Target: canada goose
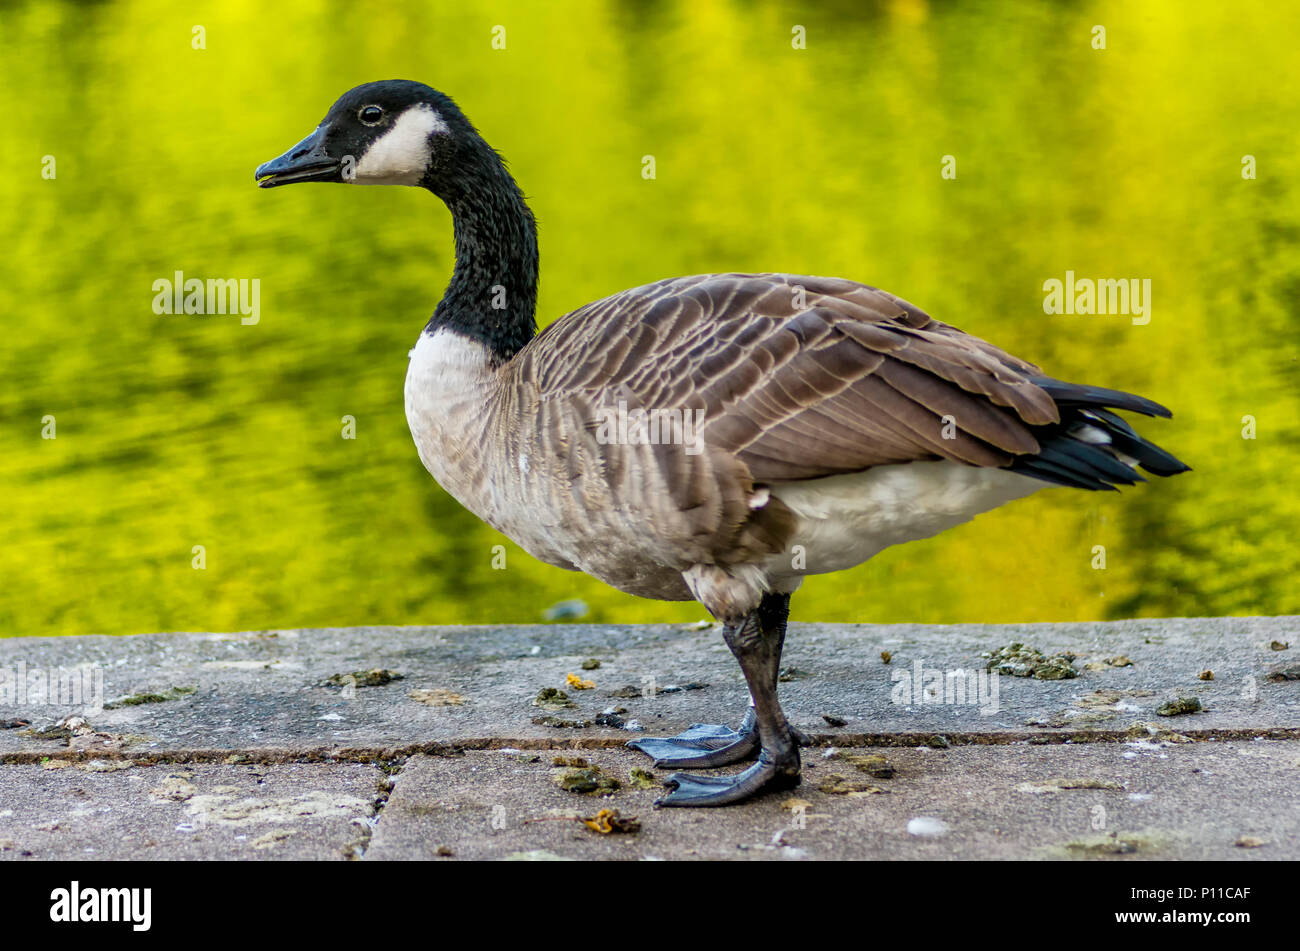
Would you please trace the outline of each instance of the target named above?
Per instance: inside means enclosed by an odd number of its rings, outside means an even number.
[[[696,724],[679,736],[632,741],[661,766],[712,767],[754,758],[758,762],[736,776],[672,775],[663,806],[714,806],[800,782],[799,735],[787,722],[777,699],[777,678],[791,596],[805,575],[851,568],[894,544],[925,538],[1052,484],[1097,490],[1144,481],[1134,467],[1165,477],[1189,468],[1136,433],[1112,408],[1168,417],[1166,408],[1136,395],[1061,381],[883,291],[844,279],[780,274],[713,274],[663,280],[591,303],[534,332],[538,260],[534,218],[504,163],[449,97],[415,81],[382,81],[359,86],[341,97],[310,136],[254,173],[264,189],[302,181],[421,186],[442,199],[453,214],[456,260],[450,284],[411,352],[405,387],[406,414],[421,460],[440,485],[479,517],[545,563],[589,574],[625,592],[659,600],[697,600],[718,620],[748,683],[752,706],[738,730]],[[669,436],[644,424],[657,415]]]

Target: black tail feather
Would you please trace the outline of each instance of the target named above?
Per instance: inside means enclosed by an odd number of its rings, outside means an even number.
[[[1012,471],[1044,481],[1068,487],[1098,490],[1119,491],[1114,485],[1088,476],[1075,469],[1059,466],[1038,456],[1018,458],[1010,467]]]
[[[1159,446],[1142,438],[1120,417],[1103,409],[1093,409],[1086,411],[1108,425],[1102,426],[1112,438],[1112,444],[1117,451],[1136,459],[1141,468],[1154,475],[1166,477],[1189,471],[1190,467]]]
[[[1036,377],[1029,380],[1049,394],[1060,407],[1112,407],[1140,413],[1144,415],[1171,418],[1172,412],[1162,405],[1146,398],[1120,391],[1081,384],[1074,384],[1043,377]]]
[[[1040,447],[1040,453],[1017,457],[1009,469],[1051,483],[1093,490],[1115,490],[1117,485],[1130,485],[1145,481],[1133,464],[1156,476],[1171,476],[1191,469],[1176,457],[1140,436],[1128,422],[1107,407],[1124,409],[1150,416],[1171,417],[1171,412],[1163,406],[1148,399],[1124,392],[1036,377],[1032,382],[1053,397],[1061,411],[1060,423],[1034,428]]]

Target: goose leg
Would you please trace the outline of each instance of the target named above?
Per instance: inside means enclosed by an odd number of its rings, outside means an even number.
[[[758,609],[734,625],[724,626],[724,638],[741,666],[750,689],[760,750],[757,763],[735,776],[703,776],[681,773],[672,774],[667,781],[674,789],[658,801],[658,805],[697,807],[725,805],[748,798],[761,791],[793,788],[800,783],[800,761],[797,736],[787,722],[777,699],[777,677],[789,601],[789,595],[767,595]]]
[[[754,702],[751,696],[751,704],[739,728],[734,731],[723,725],[692,723],[685,732],[669,737],[646,737],[631,741],[626,745],[651,757],[657,767],[711,768],[753,759],[759,753],[760,743]],[[765,596],[758,609],[759,621],[772,637],[771,684],[776,687],[789,609],[790,594]],[[802,744],[808,743],[804,735],[795,731],[796,740]]]

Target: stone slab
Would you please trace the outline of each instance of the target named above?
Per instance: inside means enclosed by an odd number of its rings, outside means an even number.
[[[0,701],[0,722],[29,719],[31,728],[0,729],[0,762],[38,762],[47,757],[117,756],[219,762],[235,750],[256,761],[370,760],[414,753],[497,746],[617,747],[638,731],[594,723],[605,709],[622,708],[619,718],[650,733],[676,732],[691,722],[736,722],[748,701],[743,681],[715,626],[549,626],[378,628],[0,640],[0,672],[78,667],[102,673],[104,698],[172,696],[177,699],[106,709],[86,717],[97,738],[37,735],[80,707]],[[936,733],[955,743],[1121,739],[1134,724],[1153,723],[1193,736],[1300,736],[1300,680],[1273,682],[1269,672],[1300,663],[1300,618],[1161,619],[1071,624],[928,626],[792,624],[785,661],[793,676],[781,688],[790,721],[823,743],[910,745]],[[910,679],[983,667],[981,654],[1015,642],[1076,654],[1080,677],[1061,681],[999,677],[997,704],[927,702]],[[325,682],[331,676],[371,668],[395,669],[404,679],[351,691]],[[564,688],[568,673],[593,681],[593,690],[568,690],[572,708],[543,710],[532,702],[543,687]],[[1155,715],[1160,704],[1179,696],[1196,697],[1203,711],[1166,720]],[[1104,661],[1122,656],[1133,666],[1107,667]],[[581,669],[588,658],[601,661],[598,670]],[[1280,652],[1269,647],[1274,641],[1296,645]],[[1197,679],[1203,670],[1213,670],[1213,681]]]

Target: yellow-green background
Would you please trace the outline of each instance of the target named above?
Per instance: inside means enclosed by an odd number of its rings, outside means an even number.
[[[449,214],[432,196],[413,189],[306,186],[258,192],[251,171],[311,130],[337,95],[364,80],[412,77],[448,92],[510,162],[541,222],[541,324],[590,300],[661,277],[718,270],[777,270],[846,276],[883,287],[1066,378],[1134,390],[1175,408],[1175,420],[1140,424],[1197,471],[1114,495],[1053,490],[840,575],[810,579],[794,602],[796,619],[943,622],[1296,612],[1300,259],[1298,7],[1273,3],[667,3],[73,3],[39,1],[0,8],[0,208],[5,222],[0,271],[0,635],[535,620],[552,601],[580,596],[597,622],[700,618],[699,606],[641,601],[536,562],[507,542],[508,570],[491,570],[491,546],[505,541],[455,504],[422,471],[406,429],[401,396],[407,354],[452,268]],[[1044,315],[1042,282],[1072,269],[1081,276],[1152,279],[1153,321]],[[154,315],[152,282],[179,269],[193,278],[260,278],[262,321]],[[357,440],[340,439],[342,415],[357,417]],[[942,155],[957,157],[957,180],[940,178]],[[57,417],[57,440],[39,438],[44,415]],[[807,28],[807,50],[791,49],[793,25]],[[193,545],[206,546],[207,570],[191,568]],[[1258,180],[1241,177],[1245,154],[1257,157]],[[1091,568],[1093,545],[1107,547],[1106,570]],[[1258,439],[1241,438],[1244,415],[1257,419]],[[40,177],[44,155],[56,157],[57,179]],[[645,154],[657,158],[657,179],[640,176]],[[206,50],[191,48],[193,25],[206,28]],[[1091,48],[1095,24],[1106,26],[1106,50]],[[506,50],[491,48],[495,25],[506,27]]]

